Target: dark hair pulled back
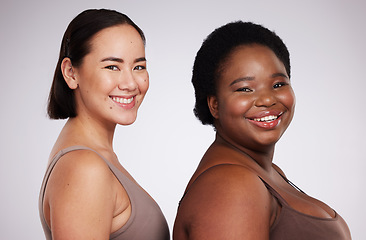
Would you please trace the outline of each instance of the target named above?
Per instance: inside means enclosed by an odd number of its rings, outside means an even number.
[[[51,119],[63,119],[75,117],[77,115],[74,95],[74,91],[68,87],[63,77],[61,69],[61,64],[64,58],[70,58],[73,66],[77,67],[81,65],[84,57],[90,52],[90,43],[91,39],[95,34],[104,29],[110,27],[123,24],[128,24],[135,28],[142,38],[144,45],[146,40],[143,32],[128,16],[114,10],[102,9],[90,9],[82,12],[73,19],[68,26],[64,34],[61,45],[58,62],[55,70],[52,84],[48,100],[48,105],[47,110],[48,114]]]

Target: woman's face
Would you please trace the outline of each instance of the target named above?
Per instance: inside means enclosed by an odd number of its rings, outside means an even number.
[[[208,101],[213,115],[215,119],[215,127],[219,133],[239,145],[246,147],[255,148],[272,145],[276,143],[289,125],[293,117],[295,102],[295,97],[284,65],[269,48],[261,45],[246,45],[237,47],[230,55],[228,59],[222,64],[222,71],[217,82],[217,96],[213,97],[209,97]]]
[[[80,67],[74,69],[75,77],[79,86],[75,89],[75,93],[77,108],[77,116],[83,115],[94,120],[106,123],[128,125],[133,123],[137,116],[138,109],[148,89],[149,83],[149,77],[146,67],[145,50],[143,42],[138,32],[130,25],[125,24],[111,27],[102,30],[95,35],[91,40],[91,52],[85,56]]]

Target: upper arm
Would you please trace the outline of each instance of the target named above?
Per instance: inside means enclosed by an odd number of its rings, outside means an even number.
[[[242,167],[241,166],[221,166],[208,170],[199,177],[190,188],[180,206],[176,223],[184,225],[184,227],[189,239],[208,239],[212,240],[217,239],[254,239],[258,240],[263,239],[268,239],[270,226],[271,204],[271,197],[263,183],[258,176],[247,169]]]
[[[112,182],[114,177],[105,163],[96,153],[89,151],[74,151],[65,155],[58,161],[50,176],[46,191],[50,212],[49,219],[53,239],[108,239],[110,234],[115,200],[115,196]]]

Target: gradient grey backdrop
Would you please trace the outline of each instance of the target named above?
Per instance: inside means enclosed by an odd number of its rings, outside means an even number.
[[[281,166],[289,178],[309,194],[322,200],[338,211],[348,223],[354,239],[363,239],[366,195],[365,190],[365,127],[362,121],[365,117],[366,57],[366,5],[364,1],[317,1],[299,1],[289,0],[267,1],[226,0],[216,3],[210,0],[202,1],[103,1],[99,0],[77,1],[0,1],[0,94],[1,114],[0,137],[0,210],[1,216],[0,239],[44,239],[38,215],[38,194],[50,150],[65,121],[50,121],[46,116],[46,101],[58,55],[60,41],[68,23],[81,11],[88,8],[111,8],[126,13],[143,29],[147,37],[147,55],[151,86],[134,125],[126,127],[118,126],[115,137],[115,150],[121,162],[160,205],[172,229],[178,202],[190,177],[204,152],[214,138],[212,127],[202,126],[193,116],[194,94],[190,81],[192,66],[195,54],[203,40],[212,30],[228,22],[241,19],[260,23],[277,32],[285,42],[290,50],[292,62],[292,80],[297,99],[296,113],[292,124],[277,146],[274,162]]]

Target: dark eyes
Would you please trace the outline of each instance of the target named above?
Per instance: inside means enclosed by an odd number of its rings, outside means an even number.
[[[253,89],[246,87],[243,87],[236,89],[236,92],[253,92]],[[280,88],[287,85],[289,84],[285,82],[279,82],[277,84],[276,82],[273,86],[273,90],[274,89]]]
[[[142,70],[146,69],[146,67],[141,65],[139,65],[135,67],[134,70]]]
[[[274,84],[273,88],[276,88],[274,89],[278,88],[288,85],[287,83],[283,82],[279,82],[275,84]]]
[[[252,92],[252,90],[251,89],[246,87],[241,87],[243,88],[239,88],[235,91],[240,92]]]
[[[111,66],[107,66],[104,68],[114,71],[116,71],[120,69],[118,67],[114,65],[109,65]]]
[[[109,65],[111,66],[106,66],[105,68],[113,71],[117,71],[119,70],[118,66],[114,65]],[[135,70],[142,70],[146,69],[146,67],[141,65],[137,65],[139,66],[135,66],[134,69]]]

